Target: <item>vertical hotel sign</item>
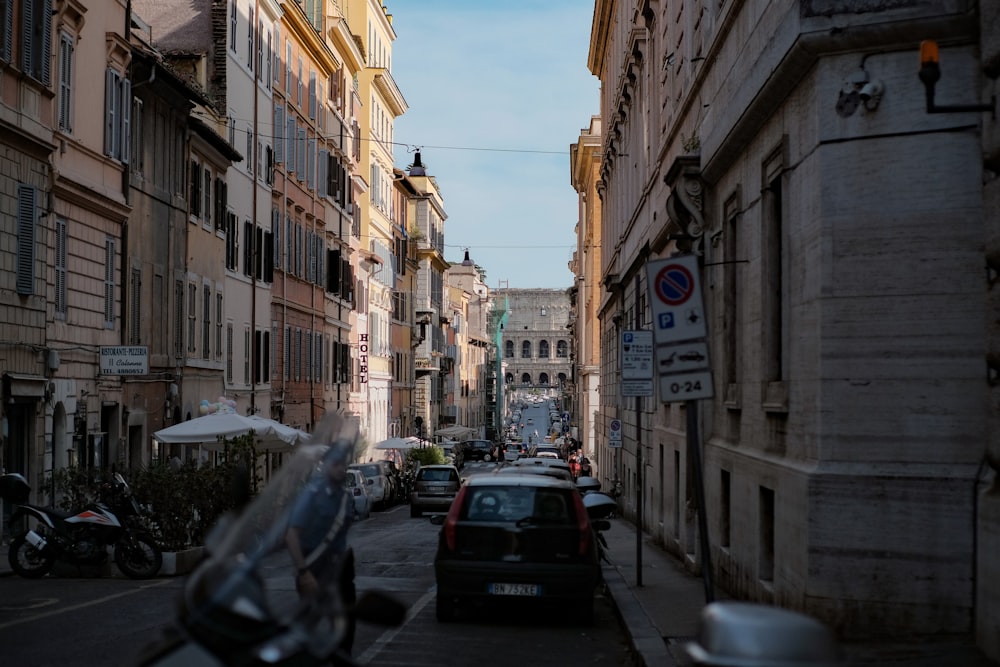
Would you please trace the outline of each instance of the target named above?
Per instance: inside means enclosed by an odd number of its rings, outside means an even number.
[[[360,364],[359,375],[359,381],[362,383],[367,383],[368,379],[368,333],[359,333],[359,360]]]

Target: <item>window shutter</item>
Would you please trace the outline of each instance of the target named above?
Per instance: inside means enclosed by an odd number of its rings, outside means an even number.
[[[72,82],[73,41],[71,36],[65,33],[60,36],[60,51],[59,56],[60,60],[59,75],[59,128],[67,132],[72,132],[71,102]]]
[[[244,253],[244,266],[243,271],[246,276],[253,276],[253,240],[253,225],[249,220],[245,220],[243,233]]]
[[[275,135],[273,139],[275,152],[275,163],[284,163],[284,150],[285,114],[284,106],[276,105],[274,109],[274,129]]]
[[[105,155],[112,156],[114,155],[116,131],[115,106],[116,72],[110,68],[106,70],[105,83],[105,110],[106,114],[105,123],[105,142],[104,151]]]
[[[3,41],[0,45],[0,59],[9,62],[11,61],[13,33],[13,3],[9,1],[2,4],[3,19]]]
[[[307,177],[307,185],[308,189],[314,191],[316,188],[315,177],[316,175],[315,162],[317,143],[315,139],[309,139],[307,145],[306,159],[307,161],[306,171]]]
[[[67,222],[64,218],[56,218],[55,276],[56,283],[55,304],[55,313],[64,320],[67,310]]]
[[[22,29],[21,50],[22,48],[21,61],[22,63],[21,68],[23,73],[30,74],[32,70],[31,65],[31,57],[33,45],[32,20],[34,13],[34,4],[35,0],[23,0],[21,21]]]
[[[128,164],[130,159],[131,151],[131,108],[132,104],[131,87],[131,83],[129,79],[125,78],[121,80],[121,92],[120,113],[122,121],[120,127],[120,138],[119,142],[120,150],[118,157],[123,164]]]
[[[130,344],[137,345],[141,343],[141,335],[140,331],[141,321],[141,270],[134,267],[131,271],[129,302],[130,313],[129,311],[128,316],[130,326],[129,339]]]
[[[321,197],[326,197],[330,194],[328,178],[329,170],[329,151],[322,149],[319,151],[318,168],[318,195]]]
[[[105,272],[105,279],[104,283],[105,291],[104,297],[105,305],[105,327],[113,329],[115,325],[115,275],[116,243],[115,239],[107,236],[106,241]]]
[[[315,120],[317,115],[317,76],[315,71],[310,71],[310,75],[308,87],[308,111],[310,119]]]
[[[296,166],[295,157],[295,143],[297,123],[291,108],[289,106],[286,116],[286,153],[285,157],[286,165],[286,171],[295,171]]]
[[[183,358],[184,354],[184,325],[185,319],[184,284],[183,280],[176,280],[174,292],[175,303],[174,342],[174,353],[176,358]]]
[[[35,236],[36,218],[36,191],[34,187],[19,184],[18,188],[17,231],[17,263],[16,290],[18,294],[29,295],[34,293]]]

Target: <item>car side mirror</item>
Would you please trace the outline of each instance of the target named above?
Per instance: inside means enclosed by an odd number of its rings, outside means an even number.
[[[590,523],[594,529],[598,531],[605,531],[611,529],[611,522],[606,519],[600,519],[598,520],[594,520]]]
[[[373,485],[375,480],[370,478],[366,480],[366,484],[371,485]]]
[[[443,514],[435,514],[431,515],[429,521],[434,525],[443,525],[447,516]]]

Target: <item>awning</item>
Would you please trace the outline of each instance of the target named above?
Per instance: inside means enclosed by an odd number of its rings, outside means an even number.
[[[44,398],[46,388],[48,383],[48,379],[42,376],[10,373],[4,373],[3,378],[4,392],[7,397],[17,397]]]
[[[459,425],[454,425],[438,429],[437,429],[434,434],[440,436],[449,437],[470,437],[475,435],[475,430],[471,428]]]

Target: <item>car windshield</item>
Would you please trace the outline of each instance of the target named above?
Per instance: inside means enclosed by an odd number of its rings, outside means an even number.
[[[428,481],[445,482],[458,481],[458,477],[455,471],[447,469],[434,469],[422,468],[418,474],[418,479],[422,481]]]
[[[367,465],[359,466],[359,469],[368,477],[376,477],[380,475],[381,471],[380,466],[373,464]]]
[[[512,521],[517,522],[529,519],[552,523],[572,524],[575,520],[571,504],[567,498],[567,494],[559,490],[538,488],[523,486],[501,487],[484,486],[469,489],[469,494],[462,510],[463,518],[473,521]]]

